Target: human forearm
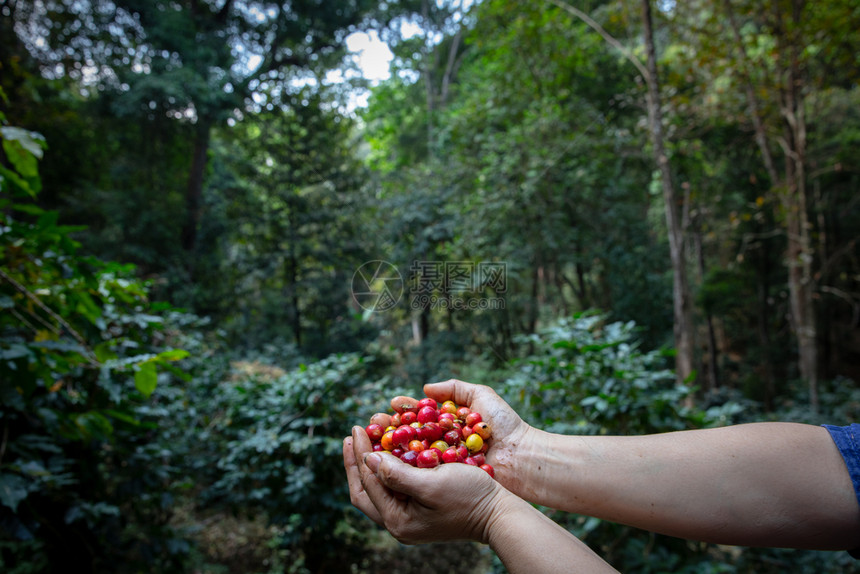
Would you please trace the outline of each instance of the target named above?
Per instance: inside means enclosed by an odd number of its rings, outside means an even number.
[[[581,541],[526,502],[513,495],[508,495],[498,506],[493,518],[488,521],[486,539],[511,574],[554,574],[558,572],[567,572],[581,574],[617,572]]]
[[[607,519],[681,537],[723,543],[839,549],[856,546],[860,534],[860,511],[844,464],[825,428],[784,423],[762,423],[715,429],[644,436],[622,437],[560,436],[533,430],[516,460],[518,484],[509,486],[527,500],[552,507]]]

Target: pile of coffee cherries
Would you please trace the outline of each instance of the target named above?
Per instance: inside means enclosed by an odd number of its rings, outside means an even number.
[[[445,463],[463,463],[479,467],[494,477],[494,468],[486,462],[485,455],[488,451],[491,428],[483,419],[481,414],[448,400],[439,405],[433,398],[425,398],[418,401],[417,405],[407,403],[395,406],[395,414],[379,413],[373,415],[365,429],[375,451],[387,451],[409,464],[421,468],[432,468]]]

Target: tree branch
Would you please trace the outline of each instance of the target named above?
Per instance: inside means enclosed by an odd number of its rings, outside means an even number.
[[[455,64],[458,60],[458,50],[462,35],[462,28],[460,28],[456,34],[449,49],[448,59],[445,71],[443,75],[440,97],[440,104],[444,107],[447,102],[450,84],[454,71]]]
[[[741,36],[738,23],[730,0],[724,0],[724,6],[738,50],[740,62],[741,77],[753,124],[756,141],[762,155],[766,170],[770,178],[772,187],[778,185],[779,178],[768,141],[761,113],[752,83],[749,58]]]
[[[34,294],[24,286],[6,273],[0,268],[0,277],[8,282],[17,290],[23,294],[58,323],[83,347],[87,354],[87,358],[91,365],[96,366],[99,364],[95,357],[95,354],[89,346],[81,334],[76,330],[63,318],[47,306]]]
[[[216,15],[216,21],[223,23],[227,20],[227,17],[232,6],[234,0],[225,0],[225,2],[221,9],[220,9]]]
[[[603,37],[604,40],[619,51],[628,61],[632,63],[642,77],[643,80],[647,82],[649,75],[647,68],[619,41],[606,31],[603,27],[584,12],[573,6],[561,0],[546,0],[554,5],[570,13],[581,20]]]

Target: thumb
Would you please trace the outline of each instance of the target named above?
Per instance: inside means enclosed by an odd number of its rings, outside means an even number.
[[[474,400],[475,394],[479,387],[475,384],[469,383],[455,379],[451,379],[446,381],[434,383],[429,383],[424,385],[423,389],[426,395],[440,402],[449,399],[453,400],[457,405],[464,406],[470,406]]]
[[[381,484],[390,489],[410,496],[420,496],[424,486],[427,476],[426,470],[414,467],[390,455],[381,455],[377,453],[371,453],[366,456],[365,463],[375,475]]]

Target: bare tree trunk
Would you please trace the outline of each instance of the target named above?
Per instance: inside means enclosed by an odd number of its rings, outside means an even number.
[[[818,358],[816,317],[813,296],[815,288],[812,266],[814,255],[809,235],[810,223],[808,215],[805,166],[806,158],[806,128],[803,97],[801,91],[802,79],[799,69],[797,40],[791,46],[791,60],[782,113],[786,126],[786,153],[785,188],[781,194],[786,220],[788,246],[787,257],[790,296],[794,331],[797,337],[800,375],[808,384],[810,406],[815,412],[818,408]],[[795,11],[795,22],[801,16]]]
[[[763,365],[765,380],[765,409],[769,411],[773,410],[773,403],[776,393],[775,380],[771,348],[770,330],[768,324],[768,311],[769,307],[768,298],[768,290],[767,268],[761,272],[761,278],[758,282],[757,294],[759,303],[758,306],[757,320],[758,334],[763,356]],[[765,262],[766,266],[766,258],[763,258]]]
[[[202,191],[207,162],[211,128],[210,124],[201,117],[196,128],[192,159],[186,193],[186,220],[182,230],[181,239],[181,244],[186,253],[191,251],[196,247],[197,233],[201,213]]]
[[[425,87],[425,94],[427,110],[427,147],[428,157],[434,157],[434,120],[436,97],[433,74],[433,62],[429,55],[435,52],[429,39],[431,31],[429,15],[429,0],[422,0],[422,13],[423,21],[426,26],[424,44],[424,54],[422,55],[423,67],[423,72]]]
[[[576,16],[603,37],[605,41],[621,53],[639,72],[648,85],[648,111],[653,151],[661,176],[673,273],[673,296],[674,338],[676,350],[676,375],[679,382],[687,381],[694,373],[694,335],[691,300],[686,264],[686,244],[682,220],[679,210],[680,200],[675,191],[668,157],[665,152],[659,84],[653,35],[653,22],[649,0],[642,0],[643,33],[647,54],[647,67],[615,38],[584,12],[562,0],[546,0],[556,6]]]
[[[653,25],[650,0],[642,0],[643,33],[647,56],[647,73],[645,77],[648,89],[647,103],[653,151],[660,172],[664,200],[671,260],[673,271],[673,295],[674,337],[676,349],[676,375],[679,382],[688,381],[694,374],[694,338],[691,299],[687,274],[686,259],[686,245],[679,207],[680,200],[675,190],[670,166],[664,143],[660,92],[656,61],[656,54],[653,37]]]
[[[289,292],[289,297],[291,308],[291,318],[292,327],[295,343],[298,348],[302,348],[302,322],[299,293],[299,265],[295,245],[296,241],[295,236],[293,236],[290,247],[288,262],[288,275],[290,283]],[[290,222],[291,229],[295,229],[293,222]]]
[[[710,392],[716,390],[719,386],[718,355],[713,316],[710,310],[705,309],[705,317],[707,329],[708,357],[708,383],[707,388]],[[696,254],[699,270],[699,280],[703,283],[706,271],[704,252],[702,241],[701,231],[697,228],[694,237]]]
[[[816,318],[813,296],[815,289],[815,281],[812,269],[813,253],[809,233],[810,223],[807,209],[805,164],[806,160],[806,124],[802,91],[803,77],[799,62],[800,40],[796,31],[788,33],[783,22],[785,17],[775,4],[774,32],[781,54],[789,54],[789,63],[782,71],[786,76],[785,84],[781,89],[780,108],[784,135],[779,142],[785,158],[783,176],[779,175],[769,144],[762,116],[751,77],[749,58],[743,44],[739,26],[730,0],[724,0],[724,5],[738,50],[742,80],[758,145],[773,188],[779,197],[787,236],[786,264],[788,268],[788,277],[792,323],[797,342],[800,376],[808,383],[810,408],[818,410],[818,378],[819,366]],[[799,25],[805,1],[793,0],[792,5],[792,27]]]
[[[527,333],[532,334],[536,332],[539,315],[540,300],[539,293],[539,289],[542,266],[539,262],[535,261],[532,272],[532,281],[531,298],[528,313],[528,318]]]

